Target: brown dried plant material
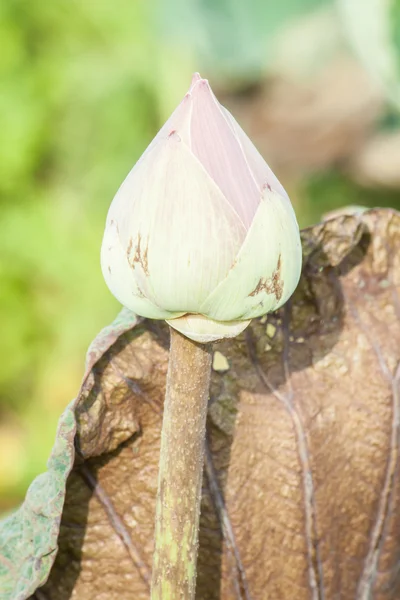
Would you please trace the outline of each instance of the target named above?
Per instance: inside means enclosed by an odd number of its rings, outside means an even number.
[[[344,164],[361,150],[375,128],[377,121],[382,113],[384,104],[380,91],[359,63],[340,52],[322,69],[314,74],[312,78],[298,79],[275,77],[245,94],[221,96],[221,100],[235,116],[261,153],[268,158],[268,163],[278,172],[294,179],[303,173],[314,172]]]
[[[348,166],[349,174],[358,182],[363,185],[371,187],[382,187],[389,189],[398,190],[400,186],[400,130],[398,129],[388,132],[380,132],[371,137],[368,141],[352,159]]]
[[[213,372],[208,420],[206,463],[202,508],[197,595],[198,600],[313,600],[356,599],[393,600],[400,597],[399,557],[400,553],[399,404],[400,352],[400,215],[390,210],[377,210],[354,216],[341,216],[303,232],[305,257],[303,278],[290,304],[279,312],[253,321],[244,335],[215,345],[224,367]],[[92,349],[92,368],[78,400],[77,460],[69,479],[59,541],[59,552],[47,584],[37,592],[37,598],[51,600],[146,600],[149,596],[150,567],[152,560],[155,499],[162,410],[168,354],[168,330],[162,323],[142,321],[119,337],[103,354]]]

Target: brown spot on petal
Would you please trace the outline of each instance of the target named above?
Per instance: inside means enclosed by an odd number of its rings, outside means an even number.
[[[279,255],[277,265],[275,270],[270,278],[260,278],[260,279],[255,288],[249,295],[249,297],[253,297],[265,290],[267,294],[274,294],[278,302],[281,298],[283,293],[283,288],[284,284],[281,278],[281,255]]]
[[[140,264],[142,267],[146,275],[149,275],[148,266],[148,246],[146,246],[145,250],[142,249],[141,246],[142,239],[140,234],[138,234],[138,239],[134,255],[132,259],[130,259],[132,248],[133,243],[132,238],[129,242],[127,252],[127,256],[130,263],[134,269],[136,264]]]
[[[135,249],[135,253],[133,257],[133,263],[141,263],[141,234],[138,234],[138,239],[137,244]],[[132,244],[132,239],[131,242]]]
[[[132,248],[133,242],[131,238],[129,241],[129,242],[127,250],[127,256],[128,260],[129,260]]]
[[[142,261],[142,265],[144,270],[147,275],[149,274],[148,269],[148,247],[147,245],[144,251]]]

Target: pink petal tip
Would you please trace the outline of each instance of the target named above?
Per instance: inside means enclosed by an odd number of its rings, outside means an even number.
[[[202,79],[199,73],[197,72],[195,72],[192,77],[191,86],[193,86],[196,82],[201,80]]]
[[[193,75],[190,88],[188,93],[193,93],[194,89],[198,87],[198,85],[202,85],[209,88],[209,84],[207,79],[203,79],[200,75],[200,74],[196,72]]]

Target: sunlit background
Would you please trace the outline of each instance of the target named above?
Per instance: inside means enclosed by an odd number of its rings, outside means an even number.
[[[400,207],[400,139],[399,94],[400,0],[386,2],[358,0],[163,0],[158,5],[147,0],[57,0],[35,3],[18,0],[5,0],[0,5],[0,509],[6,510],[22,499],[30,480],[44,468],[54,437],[57,419],[79,388],[87,346],[96,333],[115,316],[119,308],[103,282],[99,265],[99,251],[107,209],[121,181],[189,87],[192,71],[200,71],[262,152],[290,194],[302,227],[317,222],[324,214],[348,205]]]

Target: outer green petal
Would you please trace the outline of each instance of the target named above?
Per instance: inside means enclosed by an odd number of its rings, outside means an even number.
[[[246,236],[246,232],[239,218],[208,174],[176,134],[172,134],[167,140],[161,142],[138,165],[133,177],[120,189],[123,199],[116,197],[117,210],[110,209],[110,215],[118,224],[121,243],[126,252],[138,283],[145,296],[167,311],[198,313],[201,304],[226,275]]]
[[[161,319],[170,318],[181,315],[183,313],[173,313],[161,309],[155,304],[145,297],[137,282],[134,271],[129,264],[126,256],[119,241],[118,230],[114,220],[112,223],[108,222],[106,227],[101,250],[101,265],[104,278],[110,290],[117,299],[126,307],[137,314],[148,318]]]
[[[227,338],[235,337],[241,333],[249,324],[250,320],[224,322],[213,321],[201,315],[192,314],[188,314],[176,319],[167,319],[168,324],[187,337],[199,343],[207,343]]]
[[[213,319],[224,321],[239,319],[250,319],[274,310],[284,304],[296,288],[301,273],[301,246],[298,226],[294,212],[289,200],[274,192],[266,189],[246,238],[234,264],[226,277],[209,296],[201,307],[200,312]]]

